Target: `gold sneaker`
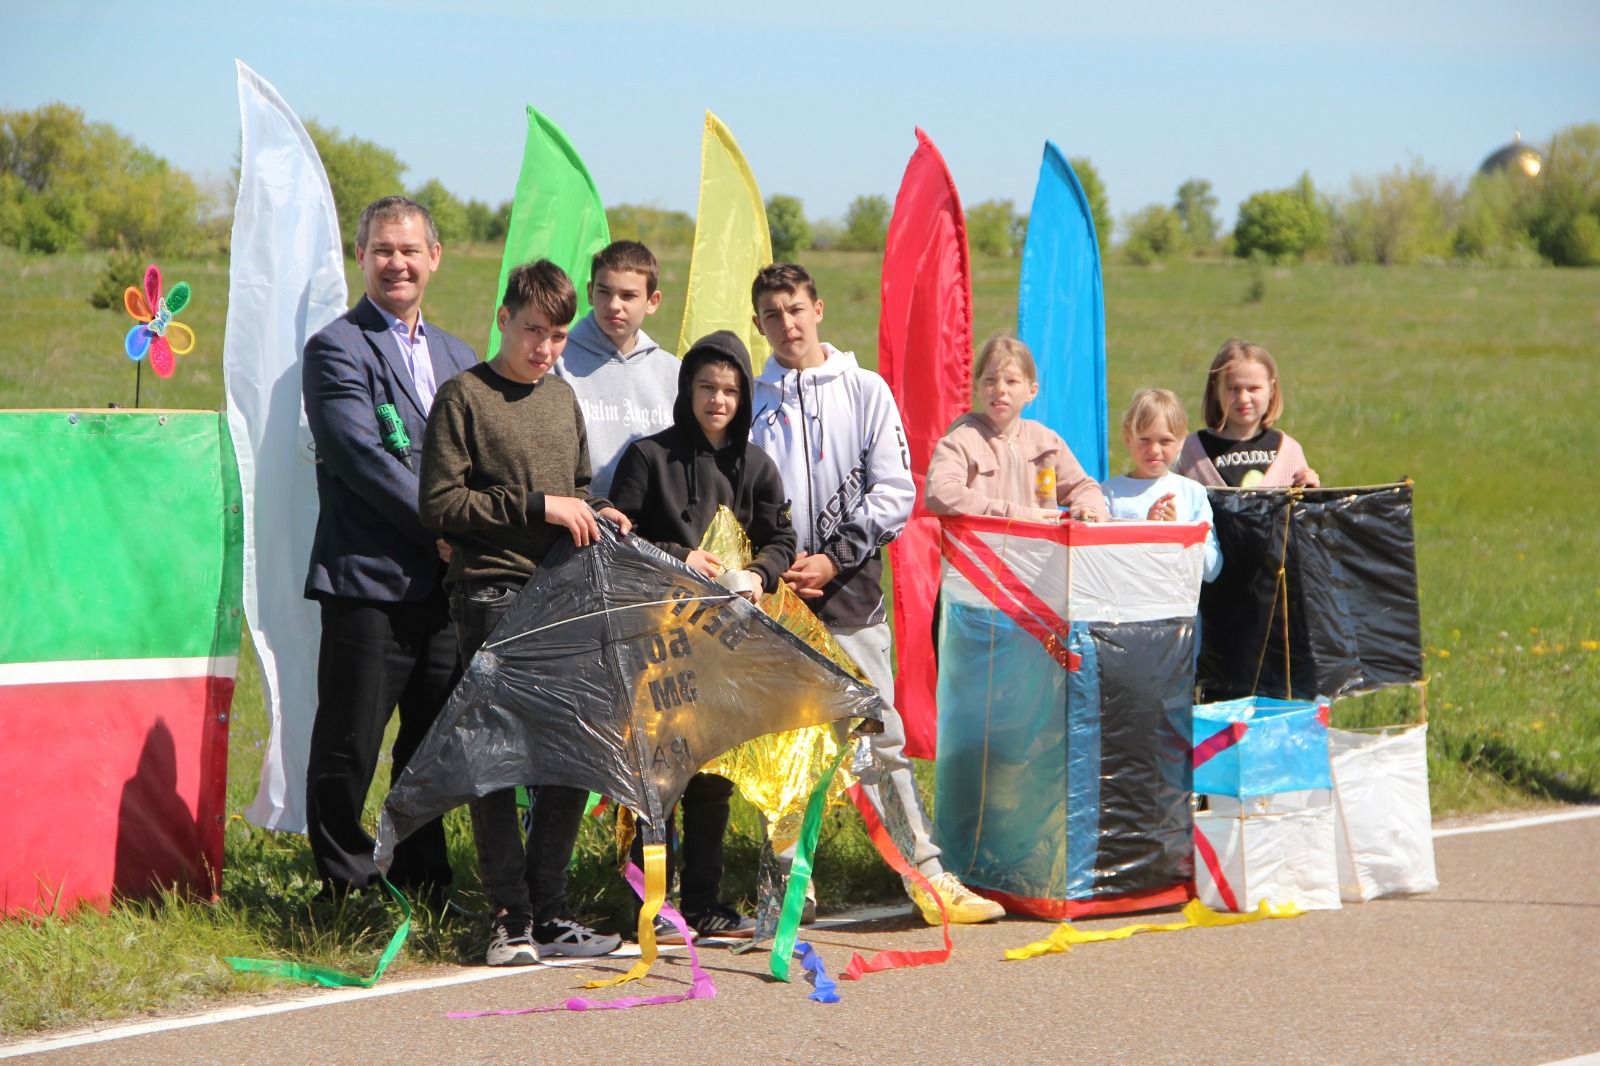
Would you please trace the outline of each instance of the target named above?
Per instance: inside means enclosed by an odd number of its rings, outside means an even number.
[[[947,871],[929,879],[934,890],[944,902],[949,921],[956,924],[973,924],[996,920],[1006,915],[1002,905],[979,895],[961,883],[954,874]],[[928,924],[937,926],[942,924],[938,902],[916,883],[907,878],[905,881],[908,893]]]

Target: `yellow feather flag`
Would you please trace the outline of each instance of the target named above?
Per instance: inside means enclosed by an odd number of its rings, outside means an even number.
[[[684,315],[677,348],[681,355],[699,338],[723,328],[740,335],[750,353],[754,372],[759,374],[770,351],[754,324],[749,292],[757,272],[772,261],[770,234],[760,191],[749,166],[727,126],[708,109],[702,141],[701,177],[695,238],[691,258]]]

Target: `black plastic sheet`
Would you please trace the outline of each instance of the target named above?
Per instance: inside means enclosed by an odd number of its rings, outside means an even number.
[[[881,701],[873,689],[855,680],[750,604],[633,536],[618,538],[603,524],[601,540],[587,548],[557,547],[465,670],[465,676],[386,800],[380,819],[377,855],[384,868],[395,843],[432,817],[496,790],[521,785],[563,785],[600,792],[635,811],[646,842],[661,842],[671,810],[691,775],[714,757],[752,737],[850,718],[882,720]]]
[[[1193,776],[1191,750],[1193,623],[1188,619],[1113,624],[1088,623],[1099,677],[1099,833],[1093,873],[1093,894],[1096,898],[1152,891],[1190,880],[1193,875],[1192,813],[1190,799]]]
[[[1201,596],[1201,650],[1197,678],[1203,700],[1214,701],[1254,695],[1301,699],[1328,697],[1421,681],[1423,674],[1411,483],[1370,488],[1285,490],[1210,490],[1210,499],[1225,567],[1217,580],[1203,588]],[[1285,651],[1285,601],[1287,605],[1287,655]]]

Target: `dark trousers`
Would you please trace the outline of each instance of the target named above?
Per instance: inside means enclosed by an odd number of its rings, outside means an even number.
[[[721,902],[721,881],[724,867],[723,844],[730,814],[730,798],[734,788],[733,782],[719,775],[704,772],[693,775],[687,784],[678,806],[682,813],[682,833],[675,847],[669,826],[666,880],[669,887],[681,854],[681,874],[680,899],[682,912],[689,915],[700,913]],[[635,862],[643,864],[642,837],[635,836],[632,851]]]
[[[536,925],[567,915],[567,871],[581,825],[587,791],[563,786],[540,786],[531,790],[533,804],[528,839],[524,847],[518,821],[514,790],[496,791],[469,805],[481,874],[493,913],[529,914]],[[459,635],[461,663],[468,663],[510,608],[520,592],[519,585],[463,584],[453,587],[449,605]]]
[[[456,638],[442,592],[424,601],[398,604],[327,596],[320,601],[322,629],[318,665],[318,706],[313,725],[307,769],[307,833],[319,875],[328,886],[339,891],[374,885],[379,877],[372,857],[374,842],[362,825],[362,812],[390,716],[398,706],[400,725],[392,750],[391,786],[421,743],[459,678]],[[398,844],[389,877],[399,887],[415,890],[447,887],[452,879],[442,822],[434,819]]]

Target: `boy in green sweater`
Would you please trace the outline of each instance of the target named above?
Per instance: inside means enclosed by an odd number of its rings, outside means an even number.
[[[561,354],[576,307],[576,290],[561,268],[543,259],[513,269],[497,316],[503,339],[498,356],[458,374],[437,391],[424,442],[419,485],[421,522],[440,532],[452,551],[445,580],[464,664],[478,651],[548,551],[565,535],[581,548],[598,537],[597,512],[627,531],[632,523],[606,500],[588,492],[591,471],[584,421],[571,386],[548,372]],[[621,945],[618,936],[600,934],[574,920],[566,906],[566,876],[587,796],[583,790],[557,786],[537,787],[526,850],[521,842],[513,791],[495,792],[470,805],[483,882],[494,918],[485,961],[494,966],[529,965],[546,956],[604,956]]]

